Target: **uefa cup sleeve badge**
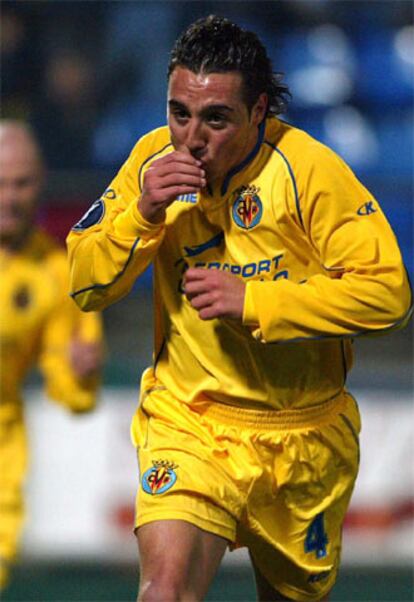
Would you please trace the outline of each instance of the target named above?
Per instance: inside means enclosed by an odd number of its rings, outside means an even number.
[[[237,191],[237,195],[232,208],[232,216],[235,223],[243,229],[251,229],[257,225],[260,221],[262,216],[263,210],[262,202],[258,195],[260,189],[253,185],[251,186],[244,186]]]
[[[153,466],[144,473],[142,477],[142,488],[147,494],[154,495],[161,494],[167,491],[175,484],[177,477],[175,470],[178,466],[171,462],[164,460],[153,461]]]

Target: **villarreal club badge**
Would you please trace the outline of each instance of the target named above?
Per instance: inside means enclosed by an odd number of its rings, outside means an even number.
[[[175,470],[178,466],[171,462],[163,460],[153,461],[153,466],[144,473],[142,477],[142,488],[147,494],[154,495],[161,494],[167,491],[175,484],[177,477]]]
[[[260,221],[263,211],[262,203],[258,195],[260,189],[255,186],[243,186],[238,192],[232,208],[232,216],[235,223],[241,228],[247,230],[254,228]]]

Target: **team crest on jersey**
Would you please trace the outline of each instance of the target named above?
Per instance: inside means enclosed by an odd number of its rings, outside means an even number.
[[[105,207],[104,203],[102,199],[97,199],[91,206],[78,222],[73,226],[72,230],[79,232],[84,230],[88,228],[101,222],[105,212]]]
[[[253,185],[251,186],[244,186],[238,191],[236,199],[233,204],[232,211],[232,216],[235,223],[240,227],[244,229],[252,229],[260,222],[263,211],[262,203],[258,195],[260,188]]]
[[[145,492],[151,495],[161,494],[167,491],[175,484],[177,477],[175,470],[178,466],[171,462],[164,460],[153,461],[153,466],[144,473],[142,477],[142,487]]]

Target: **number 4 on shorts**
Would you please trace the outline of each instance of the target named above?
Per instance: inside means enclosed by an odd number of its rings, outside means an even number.
[[[322,558],[327,555],[327,551],[326,547],[328,540],[324,527],[324,517],[323,513],[319,513],[314,519],[309,526],[307,532],[304,547],[306,553],[315,552],[317,558]]]

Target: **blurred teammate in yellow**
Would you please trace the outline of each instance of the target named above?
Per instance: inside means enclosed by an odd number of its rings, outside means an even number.
[[[38,146],[30,130],[22,123],[14,121],[0,121],[0,335],[1,345],[0,384],[1,388],[0,407],[0,590],[7,584],[9,563],[15,558],[24,514],[22,487],[27,467],[27,447],[21,390],[26,374],[31,367],[38,365],[43,375],[48,395],[73,412],[84,412],[93,409],[96,401],[102,355],[102,333],[100,317],[96,314],[82,314],[68,296],[68,273],[65,253],[54,240],[35,226],[35,214],[44,179],[44,168]]]

